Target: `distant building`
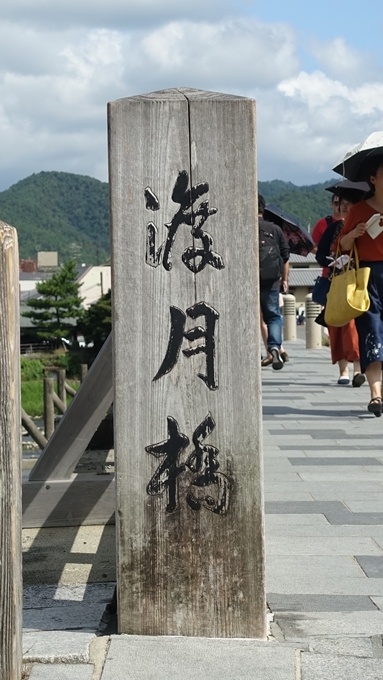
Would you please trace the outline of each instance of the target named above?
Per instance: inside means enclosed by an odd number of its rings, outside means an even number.
[[[314,255],[310,253],[307,257],[293,254],[290,255],[289,286],[289,293],[295,296],[297,308],[304,305],[307,294],[311,292],[317,277],[321,275],[322,270],[319,266]]]

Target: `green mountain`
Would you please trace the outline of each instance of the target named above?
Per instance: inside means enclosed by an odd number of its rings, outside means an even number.
[[[318,184],[303,186],[297,186],[289,182],[285,182],[277,180],[267,182],[259,182],[258,186],[260,194],[265,198],[266,203],[271,202],[297,218],[310,231],[318,220],[326,215],[331,214],[331,194],[324,189],[335,182],[333,180]]]
[[[71,258],[86,264],[101,264],[107,261],[110,253],[109,230],[108,184],[90,177],[68,173],[51,171],[33,174],[0,193],[0,219],[14,226],[18,231],[20,258],[35,258],[37,251],[58,251],[60,264]],[[300,220],[304,226],[312,228],[317,220],[330,212],[330,194],[324,190],[331,182],[306,186],[299,186],[279,180],[259,182],[259,190],[267,202],[272,202]]]
[[[87,264],[103,264],[109,256],[109,223],[108,184],[90,177],[61,172],[41,172],[32,175],[12,186],[7,190],[0,193],[0,219],[14,226],[18,230],[20,258],[35,258],[37,251],[58,251],[60,263],[72,258]]]

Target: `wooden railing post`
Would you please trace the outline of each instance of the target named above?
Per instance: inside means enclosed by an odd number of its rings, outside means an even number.
[[[255,101],[242,97],[179,88],[122,99],[109,103],[109,163],[113,276],[113,335],[115,452],[117,469],[118,601],[119,632],[130,634],[265,638],[266,628],[263,531],[262,444],[258,267],[258,247]]]
[[[54,403],[53,399],[54,387],[54,382],[53,378],[46,377],[44,380],[44,423],[45,437],[48,441],[52,435],[54,431]]]
[[[88,370],[88,365],[86,364],[80,364],[80,379],[81,383],[83,382],[87,374]]]
[[[19,294],[18,271],[18,250],[16,229],[0,221],[0,465],[0,656],[0,680],[17,680],[21,679],[22,661],[22,582],[21,559],[21,409],[20,403]]]
[[[67,393],[65,388],[66,376],[66,369],[57,369],[57,388],[58,396],[62,403],[65,411],[67,404]]]

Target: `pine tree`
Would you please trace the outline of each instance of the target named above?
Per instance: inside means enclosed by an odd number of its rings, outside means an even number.
[[[79,291],[81,284],[76,283],[75,261],[70,260],[61,267],[60,271],[54,274],[51,279],[39,283],[35,286],[40,297],[26,301],[31,310],[23,313],[23,316],[30,318],[35,326],[39,328],[38,335],[43,338],[50,339],[56,339],[68,336],[74,329],[84,313],[82,306],[83,298],[79,297]]]
[[[90,305],[85,312],[81,323],[81,327],[86,341],[88,343],[93,342],[95,349],[99,350],[107,338],[110,333],[112,328],[111,309],[111,292],[110,290],[105,294],[96,302]]]

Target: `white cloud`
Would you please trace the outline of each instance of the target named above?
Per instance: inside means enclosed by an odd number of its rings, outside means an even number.
[[[7,0],[4,14],[9,19],[0,23],[0,140],[2,151],[0,162],[0,190],[33,172],[56,169],[92,175],[106,181],[106,103],[114,99],[169,87],[185,86],[251,96],[257,100],[259,166],[261,179],[281,178],[305,184],[328,178],[332,166],[348,147],[366,137],[375,129],[382,129],[383,83],[369,79],[359,80],[367,59],[338,39],[327,46],[316,44],[314,52],[322,67],[313,73],[301,69],[296,34],[290,26],[281,23],[267,24],[251,19],[223,17],[224,12],[232,5],[231,0],[223,0],[218,11],[218,0],[197,0],[192,6],[173,0],[144,0],[137,2],[74,0],[52,2],[47,0]],[[16,23],[16,17],[22,13],[23,23]],[[31,13],[33,3],[33,22],[28,24]],[[113,19],[102,19],[109,12]],[[144,22],[144,10],[150,17]],[[165,20],[173,13],[172,21]]]
[[[24,25],[63,29],[74,26],[115,28],[129,30],[139,27],[145,27],[180,19],[188,18],[194,20],[216,20],[231,11],[236,11],[236,5],[235,0],[195,0],[191,3],[174,0],[107,0],[53,0],[3,0],[1,14],[3,19],[17,22]]]
[[[372,54],[362,53],[354,48],[347,44],[344,38],[339,37],[325,43],[316,41],[312,44],[311,50],[321,67],[329,76],[350,85],[360,85],[367,82],[375,82],[383,77],[383,70],[381,66],[376,63]]]

